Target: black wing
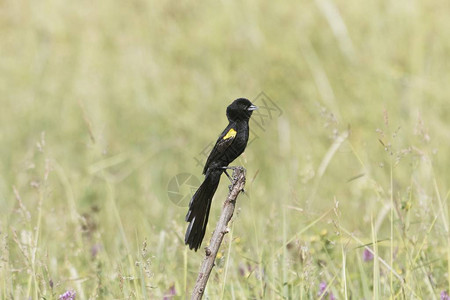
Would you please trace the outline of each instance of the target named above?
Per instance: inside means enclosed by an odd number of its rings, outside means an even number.
[[[203,170],[203,174],[206,174],[206,172],[213,162],[214,162],[221,158],[224,154],[227,149],[230,148],[236,137],[237,133],[236,129],[231,124],[227,126],[227,127],[222,133],[218,139],[209,156]]]

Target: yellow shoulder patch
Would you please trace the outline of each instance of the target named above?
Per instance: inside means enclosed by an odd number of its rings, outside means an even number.
[[[233,138],[235,137],[237,132],[232,128],[226,133],[227,134],[223,137],[224,141],[226,139]]]

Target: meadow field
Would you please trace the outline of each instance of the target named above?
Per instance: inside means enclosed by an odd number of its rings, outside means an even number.
[[[74,299],[116,299],[189,299],[207,245],[217,221],[230,184],[224,175],[216,192],[202,249],[194,253],[184,245],[185,217],[189,196],[203,179],[201,174],[208,150],[227,123],[225,109],[235,98],[246,97],[260,107],[251,120],[251,141],[244,154],[232,164],[247,168],[246,192],[239,196],[233,221],[223,243],[205,294],[205,299],[447,299],[450,288],[450,155],[450,1],[402,0],[393,1],[315,0],[277,2],[241,1],[118,1],[2,0],[0,10],[0,299]]]

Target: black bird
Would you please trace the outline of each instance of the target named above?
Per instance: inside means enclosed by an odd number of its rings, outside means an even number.
[[[189,210],[185,219],[189,223],[185,237],[185,244],[189,245],[189,248],[197,251],[201,244],[205,234],[211,205],[212,199],[217,188],[222,174],[230,163],[236,159],[246,148],[249,136],[249,120],[253,111],[258,108],[247,99],[243,98],[239,98],[234,101],[227,107],[226,114],[229,121],[228,125],[219,137],[208,158],[204,167],[203,172],[205,179],[192,198],[189,205]]]

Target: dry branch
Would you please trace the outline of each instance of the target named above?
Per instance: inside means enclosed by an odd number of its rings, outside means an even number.
[[[233,215],[235,207],[236,200],[239,194],[244,188],[246,178],[245,177],[245,169],[242,167],[233,167],[233,183],[230,188],[230,191],[224,204],[221,215],[215,230],[211,238],[209,246],[205,248],[205,257],[201,266],[199,273],[192,295],[191,299],[201,299],[214,264],[215,259],[225,234],[229,232],[229,228],[227,226]]]

